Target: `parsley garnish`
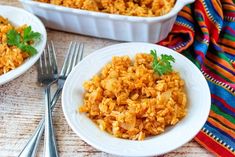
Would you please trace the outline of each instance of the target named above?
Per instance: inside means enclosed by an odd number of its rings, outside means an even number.
[[[28,53],[31,56],[37,53],[37,50],[32,46],[30,44],[35,41],[40,39],[41,35],[40,33],[32,31],[32,30],[31,26],[29,26],[25,28],[23,32],[23,36],[19,35],[21,34],[17,32],[17,31],[13,29],[8,31],[7,34],[7,44],[11,46],[15,46],[19,48],[23,51]]]
[[[162,75],[166,73],[172,72],[173,69],[172,68],[171,62],[175,62],[175,60],[171,55],[161,54],[160,57],[157,57],[157,55],[156,50],[151,50],[150,52],[151,54],[154,58],[152,66],[153,70],[160,75]]]

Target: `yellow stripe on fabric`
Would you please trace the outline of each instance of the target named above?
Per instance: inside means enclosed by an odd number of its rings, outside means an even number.
[[[223,44],[224,42],[226,45],[230,45],[232,47],[234,44],[235,46],[235,42],[234,41],[223,38],[222,38],[220,42],[221,43]],[[235,55],[235,47],[232,49],[230,49],[229,53],[233,55]],[[224,46],[225,48],[225,45],[221,45]]]
[[[181,13],[180,11],[178,15],[183,17],[190,21],[191,22],[193,22],[194,21],[191,15],[187,13],[181,11]]]
[[[212,110],[210,112],[210,116],[217,119],[226,125],[233,129],[235,129],[235,124],[234,124],[227,119],[222,116],[219,114],[218,114]]]
[[[231,82],[235,82],[235,78],[234,75],[224,69],[213,63],[207,59],[205,59],[205,64],[206,64],[213,69],[218,72],[218,74],[222,75],[231,81]]]
[[[190,8],[191,7],[187,7],[187,6],[182,9],[182,10],[188,12],[188,13],[192,13],[192,12]]]
[[[231,64],[224,60],[225,59],[220,58],[217,56],[211,53],[207,53],[207,57],[211,59],[211,60],[215,60],[214,61],[219,63],[224,66],[228,69],[234,72],[235,72],[235,68],[233,68]]]
[[[230,53],[234,51],[234,49],[223,45],[221,45],[221,48],[227,53],[233,55],[235,55],[235,51],[234,53]],[[235,43],[234,42],[234,44],[235,44]]]
[[[222,38],[221,41],[222,43],[226,43],[226,45],[231,45],[231,48],[235,43],[235,41],[230,40],[225,38]],[[235,48],[233,51],[235,55]]]
[[[219,15],[222,19],[223,17],[223,11],[220,4],[219,4],[217,0],[217,2],[213,1],[213,3],[211,3],[216,11]]]
[[[233,2],[231,2],[231,4],[223,4],[224,10],[231,10],[231,11],[234,11],[235,10],[235,6]],[[233,4],[233,5],[232,5]]]
[[[211,123],[211,124],[217,128],[221,129],[223,131],[228,134],[228,135],[233,137],[234,138],[235,138],[235,134],[234,131],[224,126],[212,118],[210,116],[207,121]]]

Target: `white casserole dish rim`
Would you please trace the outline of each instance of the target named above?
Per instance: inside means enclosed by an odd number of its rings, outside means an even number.
[[[98,18],[108,18],[114,20],[118,20],[122,21],[123,20],[127,20],[133,22],[147,22],[149,23],[158,21],[158,22],[166,20],[174,16],[186,5],[191,3],[195,1],[196,0],[176,0],[176,2],[174,6],[169,13],[166,14],[162,16],[152,17],[147,17],[131,16],[115,14],[106,13],[93,11],[78,9],[61,6],[57,5],[40,2],[35,1],[31,0],[19,0],[20,2],[28,4],[32,6],[39,6],[43,8],[56,10],[58,11],[70,13],[79,14],[88,16],[92,16]]]

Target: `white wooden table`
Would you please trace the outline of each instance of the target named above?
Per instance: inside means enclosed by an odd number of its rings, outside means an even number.
[[[17,156],[22,148],[23,147],[41,119],[44,112],[43,88],[37,85],[37,73],[36,68],[34,65],[32,68],[18,78],[4,85],[0,86],[0,157],[13,156]],[[56,131],[56,136],[58,144],[58,148],[60,156],[66,156],[70,157],[75,156],[101,156],[108,157],[112,155],[97,150],[79,138],[71,129],[68,125],[64,117],[61,107],[61,101],[59,100],[56,108],[55,109],[55,113],[53,118]],[[70,41],[77,41],[85,43],[85,55],[91,53],[95,50],[119,42],[115,41],[107,40],[84,36],[63,32],[47,29],[49,40],[53,40],[55,45],[59,67],[61,68],[66,50]],[[179,156],[202,157],[206,157],[213,156],[209,152],[193,140],[180,148],[161,156],[168,157]],[[21,7],[20,3],[16,0],[0,0],[0,5],[8,5]],[[41,141],[39,150],[38,151],[38,156],[43,156],[43,141]]]

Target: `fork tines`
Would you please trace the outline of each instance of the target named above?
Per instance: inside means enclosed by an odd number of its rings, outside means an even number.
[[[84,44],[83,43],[71,42],[65,59],[65,62],[63,66],[61,71],[61,75],[66,76],[67,76],[74,66],[82,59],[83,55]]]
[[[42,83],[40,84],[46,84],[44,83],[50,82],[54,80],[58,77],[58,73],[56,57],[54,45],[52,41],[48,42],[43,52],[43,53],[40,58],[38,64],[38,82]]]

